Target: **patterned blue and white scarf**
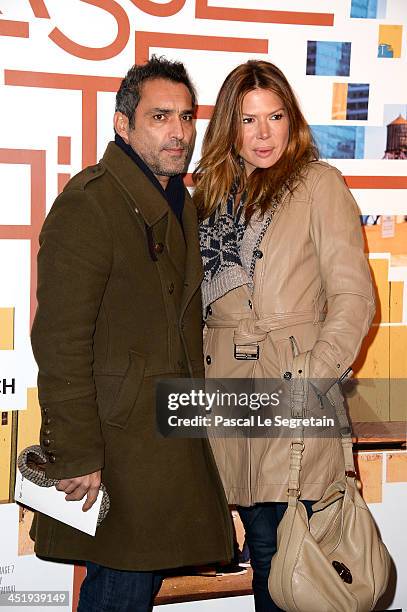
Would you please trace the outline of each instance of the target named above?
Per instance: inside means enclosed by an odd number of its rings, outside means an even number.
[[[256,211],[251,218],[249,224],[246,224],[244,212],[245,198],[244,193],[236,210],[235,204],[236,186],[231,192],[225,205],[218,206],[212,215],[200,224],[200,245],[204,271],[204,278],[202,284],[202,293],[203,311],[205,315],[208,306],[229,291],[243,285],[247,285],[250,291],[253,292],[253,281],[256,262],[258,258],[262,256],[259,246],[277,210],[280,206],[288,192],[292,193],[298,183],[307,164],[297,168],[274,197],[267,211],[262,215],[260,211]]]
[[[259,252],[258,247],[271,220],[275,209],[273,207],[260,219],[258,214],[254,214],[248,226],[245,221],[244,208],[245,197],[243,195],[238,206],[235,211],[235,193],[231,192],[225,204],[217,208],[212,215],[200,224],[200,245],[204,271],[204,277],[202,285],[202,297],[204,314],[209,305],[229,291],[239,286],[246,285],[252,290],[255,265]]]

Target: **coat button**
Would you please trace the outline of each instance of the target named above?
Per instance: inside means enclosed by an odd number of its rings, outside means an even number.
[[[212,310],[211,306],[208,306],[207,309],[207,316],[211,316],[212,314]]]
[[[283,376],[284,379],[289,380],[292,378],[292,373],[288,371],[286,371]]]
[[[211,363],[211,357],[212,356],[208,355],[206,357],[206,362],[209,366]]]
[[[157,254],[161,254],[163,252],[164,248],[164,247],[163,243],[159,242],[154,244],[154,250]]]
[[[169,294],[172,294],[174,291],[174,283],[170,283],[169,288],[168,286],[168,290]]]
[[[45,426],[46,425],[48,425],[52,422],[51,421],[50,417],[46,417],[43,422]]]
[[[44,414],[46,415],[48,413],[48,409],[44,407],[45,408],[42,408],[43,415]]]
[[[43,446],[48,447],[49,447],[51,443],[50,439],[43,439]]]
[[[49,462],[51,463],[55,463],[56,461],[56,456],[52,453],[50,453],[48,457]]]
[[[49,436],[51,434],[51,430],[50,429],[46,429],[44,432],[45,435]]]
[[[257,249],[254,252],[254,254],[257,259],[261,259],[263,256],[263,252],[261,250]]]
[[[251,300],[248,300],[248,304],[250,309],[254,308],[253,307]]]

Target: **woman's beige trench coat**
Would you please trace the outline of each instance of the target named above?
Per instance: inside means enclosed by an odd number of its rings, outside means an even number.
[[[311,162],[303,181],[283,198],[259,246],[254,276],[253,294],[246,285],[233,289],[215,301],[209,310],[204,348],[207,378],[276,378],[291,370],[294,344],[300,352],[311,351],[311,377],[317,379],[340,377],[356,358],[375,312],[373,288],[363,244],[358,208],[340,173],[326,163]],[[229,503],[250,506],[257,502],[286,501],[290,438],[213,438],[212,446]],[[343,475],[343,456],[340,441],[335,437],[325,438],[306,438],[300,479],[302,499],[317,500],[332,481]],[[260,347],[258,360],[236,360],[233,351],[244,351],[247,344]]]

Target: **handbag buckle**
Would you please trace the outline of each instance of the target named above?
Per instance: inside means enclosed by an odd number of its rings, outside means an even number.
[[[288,488],[287,491],[287,496],[291,496],[292,495],[299,499],[301,495],[301,490],[299,489],[292,489]]]
[[[350,470],[346,470],[345,473],[345,477],[355,479],[356,488],[360,491],[362,490],[362,484],[360,480],[359,480],[355,471]]]
[[[342,580],[346,583],[351,585],[353,580],[351,572],[347,566],[341,562],[333,560],[332,564],[334,568],[337,572]]]
[[[291,450],[294,450],[294,445],[298,445],[297,444],[301,445],[301,452],[303,452],[305,448],[305,444],[304,441],[297,441],[295,442],[291,442],[290,446]]]
[[[259,344],[247,345],[238,345],[234,344],[234,358],[238,360],[259,360]]]

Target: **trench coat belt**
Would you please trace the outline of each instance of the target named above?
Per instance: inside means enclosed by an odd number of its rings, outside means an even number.
[[[225,319],[210,316],[206,322],[208,328],[234,328],[234,344],[237,346],[255,345],[265,340],[268,333],[298,324],[305,323],[316,323],[324,321],[325,317],[325,312],[316,313],[314,309],[311,311],[305,311],[278,313],[262,318],[247,318]]]

